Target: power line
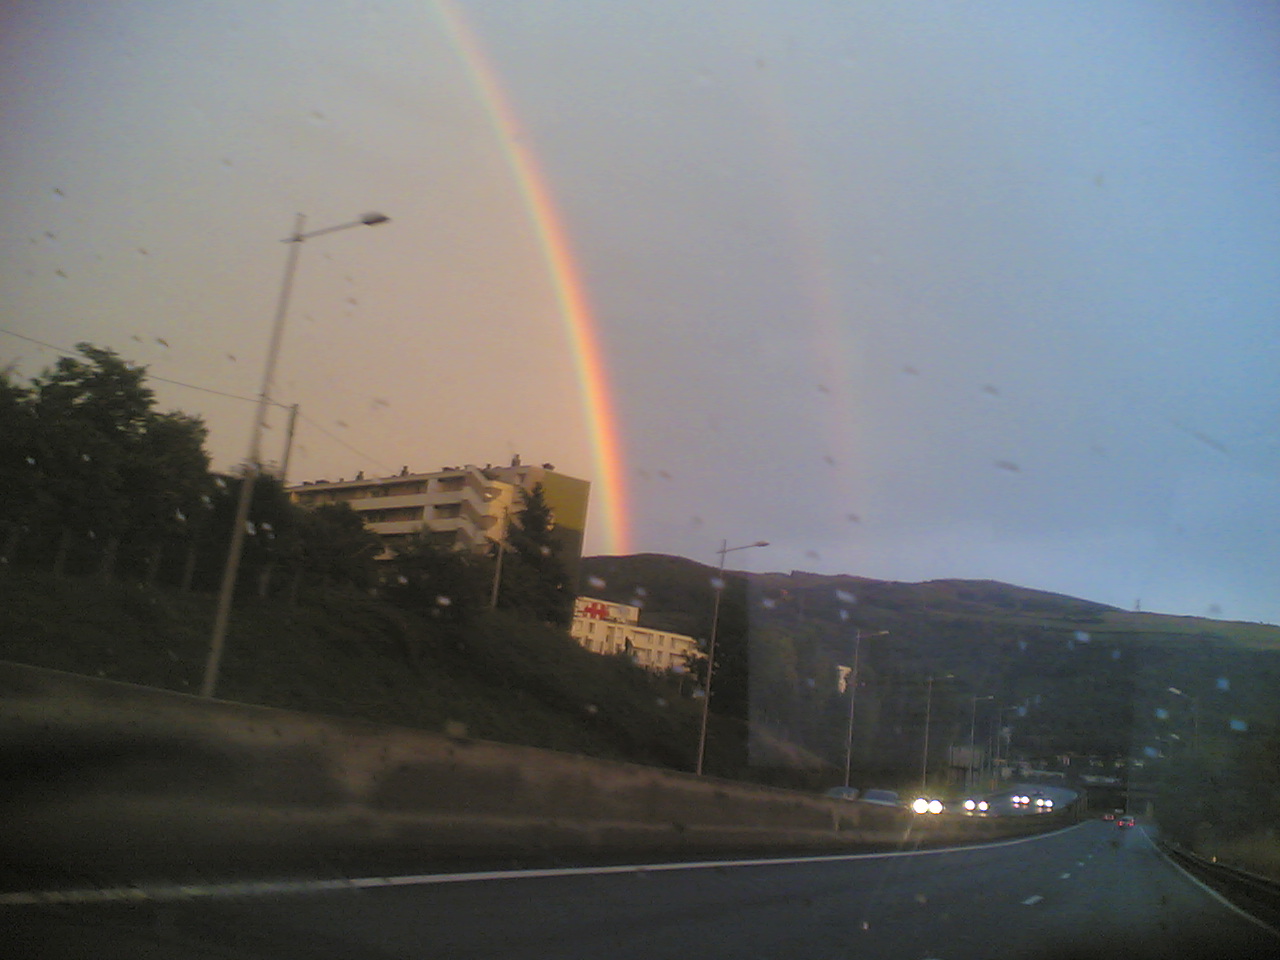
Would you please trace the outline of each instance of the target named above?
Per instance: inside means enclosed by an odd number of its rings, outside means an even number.
[[[395,470],[366,453],[358,449],[327,430],[314,420],[306,415],[299,412],[299,418],[305,421],[312,427],[329,438],[352,452],[391,473]]]
[[[183,387],[201,392],[228,398],[251,402],[256,402],[257,398],[248,397],[200,386],[155,375],[148,370],[146,374],[147,379]],[[68,357],[77,357],[76,352],[0,327],[1,333],[45,347]],[[273,405],[287,409],[289,405],[280,403],[268,398],[267,402]]]
[[[298,416],[312,427],[330,439],[366,460],[390,472],[394,472],[393,468],[351,445],[341,438],[331,433],[314,420],[299,411]],[[249,402],[257,402],[257,398],[234,394],[154,375],[148,370],[146,374],[148,379],[182,387],[217,396]],[[72,357],[78,356],[77,352],[52,344],[0,327],[0,332],[19,339],[53,350],[63,356]],[[267,403],[283,409],[291,409],[293,405],[281,403],[268,398]]]

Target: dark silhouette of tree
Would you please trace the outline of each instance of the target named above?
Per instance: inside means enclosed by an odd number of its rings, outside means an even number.
[[[399,606],[442,621],[457,622],[469,619],[485,608],[488,598],[486,591],[486,567],[477,556],[455,549],[427,530],[398,548],[385,576],[384,596]]]
[[[17,387],[6,378],[0,389],[0,421],[7,448],[0,465],[6,487],[0,507],[9,528],[20,527],[46,543],[58,540],[60,557],[70,539],[98,541],[100,556],[114,558],[118,546],[135,560],[154,551],[165,537],[176,533],[207,490],[208,461],[203,449],[206,431],[200,419],[175,412],[156,412],[153,392],[145,384],[146,369],[123,360],[112,351],[81,342],[78,357],[65,357],[33,380],[29,388]]]
[[[499,607],[522,613],[551,625],[567,627],[572,620],[574,596],[558,542],[552,532],[555,526],[554,516],[540,483],[530,491],[520,491],[521,509],[512,519],[508,532],[499,595]]]

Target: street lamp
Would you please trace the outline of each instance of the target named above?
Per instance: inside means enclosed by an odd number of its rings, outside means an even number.
[[[1198,699],[1194,696],[1186,693],[1180,689],[1169,685],[1167,692],[1180,696],[1190,701],[1192,713],[1193,725],[1193,737],[1192,746],[1193,752],[1198,753],[1199,741],[1199,714]]]
[[[707,662],[707,670],[695,771],[696,776],[702,774],[709,715],[709,707],[711,696],[711,689],[721,596],[723,591],[723,575],[726,554],[741,550],[769,546],[769,542],[761,541],[735,547],[727,547],[727,541],[722,540],[722,547],[718,550],[719,564],[716,578],[713,583],[715,593]]]
[[[929,741],[931,717],[932,692],[935,679],[934,675],[930,674],[927,681],[926,718],[924,733],[922,764],[922,794],[927,793],[927,783],[929,748]],[[954,675],[948,674],[938,679],[952,679]]]
[[[353,221],[304,233],[305,216],[297,213],[293,233],[281,241],[290,245],[273,324],[267,359],[257,403],[246,465],[240,489],[232,532],[220,588],[218,603],[200,695],[212,698],[216,688],[229,617],[240,563],[254,486],[261,469],[261,441],[267,407],[272,404],[270,394],[281,345],[290,296],[302,242],[312,238],[357,226],[373,226],[388,222],[390,218],[380,213],[369,213]]]
[[[976,717],[976,704],[980,701],[987,701],[995,699],[993,694],[980,697],[973,697],[971,707],[971,725],[969,741],[969,749],[966,785],[966,792],[972,792],[973,788]]]
[[[851,765],[851,756],[854,721],[854,709],[858,679],[860,648],[860,643],[863,635],[860,628],[856,628],[853,663],[849,679],[850,690],[844,778],[844,787],[850,787]],[[869,638],[889,634],[889,630],[882,630],[864,635]]]

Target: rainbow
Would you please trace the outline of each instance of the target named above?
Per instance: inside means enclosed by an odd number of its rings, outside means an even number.
[[[572,350],[574,367],[582,387],[581,395],[593,453],[599,510],[604,522],[604,550],[611,554],[631,553],[631,539],[627,524],[625,483],[618,422],[608,386],[602,350],[586,289],[565,227],[548,184],[512,106],[501,85],[499,75],[489,62],[483,47],[454,2],[437,0],[436,6],[503,147],[541,249]]]

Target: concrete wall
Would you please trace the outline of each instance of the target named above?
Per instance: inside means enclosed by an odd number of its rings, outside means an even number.
[[[890,809],[550,751],[196,697],[0,661],[0,756],[4,789],[0,802],[0,855],[23,869],[151,874],[189,868],[217,871],[398,869],[563,856],[704,855],[943,841],[1041,830],[1064,814],[1007,821],[914,816]]]

